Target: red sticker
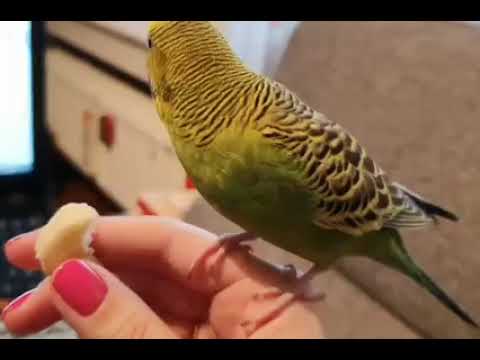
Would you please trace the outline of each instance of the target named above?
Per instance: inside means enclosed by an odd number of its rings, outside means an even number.
[[[185,187],[188,189],[195,189],[195,185],[193,181],[193,180],[188,177],[187,176],[185,183]]]
[[[110,148],[114,145],[115,139],[115,122],[114,118],[110,115],[105,115],[101,117],[100,122],[101,120],[100,129],[100,138],[103,144],[104,144],[109,148]]]

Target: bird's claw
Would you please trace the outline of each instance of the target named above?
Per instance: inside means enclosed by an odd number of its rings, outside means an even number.
[[[191,266],[187,276],[189,280],[192,278],[195,271],[202,263],[205,264],[208,258],[214,255],[217,251],[223,250],[220,256],[217,260],[217,263],[221,261],[225,257],[227,253],[235,250],[240,249],[250,252],[252,247],[242,244],[244,242],[253,240],[257,237],[249,233],[239,233],[237,234],[224,234],[220,236],[216,242],[206,249],[204,253],[197,259],[194,262]]]

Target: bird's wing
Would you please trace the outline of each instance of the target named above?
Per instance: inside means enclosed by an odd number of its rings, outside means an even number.
[[[312,221],[322,227],[339,230],[355,235],[359,235],[388,226],[398,228],[424,226],[432,222],[432,218],[398,185],[390,182],[386,174],[369,156],[355,138],[339,125],[307,106],[297,97],[278,83],[274,83],[275,105],[258,125],[263,136],[274,145],[288,152],[292,161],[298,162],[301,181],[312,194],[316,205]]]

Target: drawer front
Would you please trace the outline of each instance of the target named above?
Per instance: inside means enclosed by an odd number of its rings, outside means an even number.
[[[99,116],[99,106],[93,97],[72,86],[66,79],[61,77],[57,72],[51,71],[47,71],[47,123],[48,129],[52,135],[56,144],[62,152],[68,156],[75,165],[88,172],[87,134],[86,130],[93,119]],[[48,61],[48,66],[54,66],[55,63]]]
[[[166,132],[156,112],[151,98],[108,75],[60,50],[49,50],[48,61],[48,123],[56,142],[64,153],[88,175],[108,194],[122,206],[131,210],[135,205],[139,195],[146,192],[173,192],[184,188],[185,173],[174,152]]]
[[[173,192],[184,187],[185,174],[170,144],[164,144],[140,130],[132,126],[122,118],[121,114],[110,111],[107,116],[102,116],[95,121],[95,129],[92,134],[92,145],[91,150],[94,163],[92,167],[95,178],[100,186],[106,189],[113,197],[122,201],[128,209],[134,208],[139,195],[146,192]]]

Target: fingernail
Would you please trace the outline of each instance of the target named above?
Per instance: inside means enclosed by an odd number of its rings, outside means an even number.
[[[5,243],[4,247],[7,247],[8,246],[17,240],[18,240],[28,234],[29,233],[23,233],[25,234],[20,234],[10,239]]]
[[[29,291],[24,293],[15,299],[10,302],[3,310],[1,314],[1,319],[3,320],[7,314],[18,308],[23,304],[25,303],[27,299],[32,295],[33,289]]]
[[[94,313],[103,302],[107,293],[108,289],[106,284],[100,276],[84,262],[79,260],[70,260],[65,263],[54,273],[53,286],[56,291],[69,306],[82,316],[88,316]]]

